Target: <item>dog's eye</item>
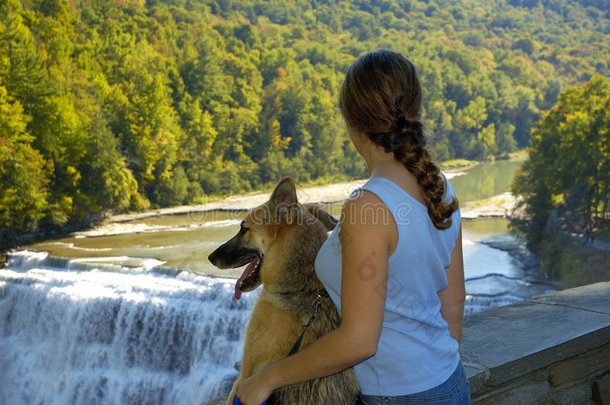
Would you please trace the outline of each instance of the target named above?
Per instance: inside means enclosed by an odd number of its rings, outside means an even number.
[[[246,233],[246,232],[250,230],[248,229],[250,228],[246,227],[244,222],[243,221],[240,225],[240,232],[242,233]]]

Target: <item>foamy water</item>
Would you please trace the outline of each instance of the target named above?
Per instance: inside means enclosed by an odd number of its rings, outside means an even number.
[[[239,302],[233,298],[234,280],[198,276],[185,272],[170,276],[155,273],[152,267],[128,267],[110,272],[90,267],[81,267],[81,261],[69,262],[71,269],[54,267],[56,260],[41,253],[23,251],[11,254],[5,269],[0,272],[0,378],[0,403],[13,405],[46,404],[196,404],[220,394],[226,387],[226,381],[236,374],[234,364],[241,356],[241,340],[255,294],[246,294]]]

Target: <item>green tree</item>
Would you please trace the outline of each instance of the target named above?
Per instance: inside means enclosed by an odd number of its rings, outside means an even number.
[[[609,136],[608,123],[610,119],[610,82],[601,76],[594,76],[585,86],[568,88],[561,93],[558,103],[549,111],[545,113],[532,132],[532,145],[530,151],[530,159],[524,164],[522,172],[517,176],[513,188],[514,192],[523,197],[517,211],[523,210],[523,215],[515,221],[515,227],[526,234],[532,246],[539,247],[542,241],[547,221],[553,210],[559,210],[568,221],[575,222],[582,227],[592,227],[595,221],[603,222],[608,214],[610,151],[608,142]]]
[[[6,88],[0,84],[0,234],[3,228],[16,229],[35,229],[39,221],[47,214],[48,204],[48,182],[44,159],[41,154],[32,147],[34,137],[27,132],[26,124],[29,117],[23,114],[23,109],[19,102],[9,96]]]

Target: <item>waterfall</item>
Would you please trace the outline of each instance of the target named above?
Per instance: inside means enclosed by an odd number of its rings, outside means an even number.
[[[256,293],[245,294],[239,302],[233,298],[234,280],[200,276],[186,272],[155,271],[156,262],[145,259],[128,267],[117,264],[95,266],[94,262],[53,258],[43,253],[23,251],[10,253],[4,270],[0,270],[0,382],[0,403],[14,405],[115,404],[197,404],[222,394],[226,389],[227,381],[236,375],[234,365],[241,358],[242,338]]]

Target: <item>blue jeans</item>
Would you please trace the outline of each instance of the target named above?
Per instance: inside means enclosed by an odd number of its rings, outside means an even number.
[[[423,405],[423,404],[446,405],[470,405],[471,401],[469,385],[461,360],[454,373],[442,384],[434,388],[419,393],[396,397],[361,395],[362,405],[393,405],[416,404]]]

